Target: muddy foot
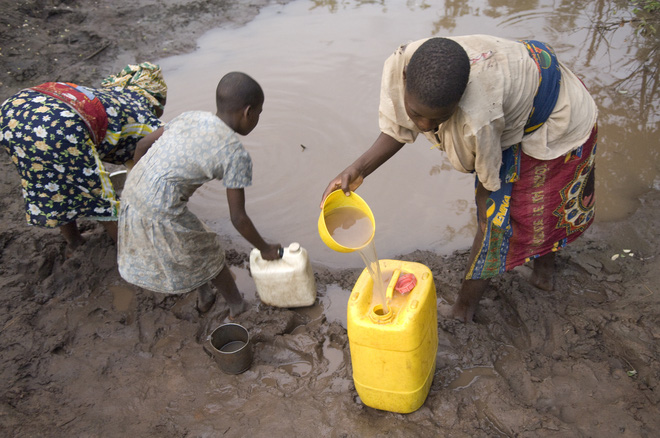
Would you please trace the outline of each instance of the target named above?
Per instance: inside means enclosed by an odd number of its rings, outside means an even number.
[[[530,283],[536,287],[543,290],[548,291],[554,291],[553,278],[552,274],[546,275],[541,274],[534,271],[530,279]]]
[[[533,271],[529,282],[539,289],[547,291],[552,291],[554,288],[553,282],[554,278],[555,262],[555,258],[554,253],[550,253],[534,260]]]
[[[85,238],[81,237],[81,238],[66,245],[64,253],[65,260],[67,260],[71,258],[75,252],[77,250],[86,242]]]
[[[230,311],[228,319],[233,321],[236,317],[245,312],[249,307],[248,303],[244,300],[243,299],[240,303],[234,304],[229,304],[229,309]]]
[[[182,320],[191,321],[195,321],[199,319],[199,316],[196,310],[195,305],[195,298],[193,294],[189,293],[184,295],[186,296],[177,297],[177,302],[172,306],[171,310],[175,317]]]
[[[477,280],[464,280],[462,284],[456,300],[449,313],[449,317],[464,322],[472,322],[482,296],[489,283],[489,279],[479,279]]]
[[[467,322],[472,322],[477,308],[479,303],[472,305],[465,305],[459,302],[458,302],[451,307],[448,312],[448,317],[454,319],[458,320],[464,323]]]
[[[212,287],[208,284],[202,286],[197,290],[198,294],[197,301],[197,309],[201,315],[202,314],[207,313],[213,306],[216,300],[216,296],[215,292]]]

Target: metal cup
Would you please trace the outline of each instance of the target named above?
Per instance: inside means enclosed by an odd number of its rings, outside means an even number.
[[[250,368],[253,357],[252,344],[250,343],[249,334],[246,328],[238,324],[232,323],[228,323],[220,326],[213,330],[207,338],[207,343],[206,348],[210,353],[222,371],[228,374],[238,374],[242,373]]]

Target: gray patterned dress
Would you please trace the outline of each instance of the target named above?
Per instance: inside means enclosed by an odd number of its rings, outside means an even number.
[[[166,125],[164,133],[130,172],[122,194],[119,221],[118,262],[120,274],[126,281],[152,291],[175,294],[189,292],[214,278],[224,268],[224,251],[216,234],[207,228],[186,206],[190,197],[203,183],[220,178],[226,188],[244,188],[252,183],[252,161],[234,131],[211,112],[193,111],[181,114]]]

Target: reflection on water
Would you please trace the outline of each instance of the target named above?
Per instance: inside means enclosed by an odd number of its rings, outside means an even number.
[[[580,39],[575,39],[571,53],[574,59],[571,64],[584,80],[599,106],[599,154],[597,160],[597,220],[623,219],[635,210],[638,204],[637,197],[658,183],[658,171],[659,167],[657,131],[658,113],[658,68],[660,57],[658,37],[635,35],[635,23],[629,23],[634,18],[628,10],[622,8],[630,2],[619,2],[606,0],[563,0],[556,7],[557,17],[548,17],[548,21],[560,37],[573,42],[572,34],[580,35]]]
[[[527,38],[550,41],[561,59],[579,75],[596,98],[600,111],[597,175],[597,221],[623,218],[634,210],[637,196],[658,184],[657,40],[634,35],[634,25],[624,23],[630,14],[616,8],[616,1],[588,0],[475,0],[417,1],[302,0],[268,7],[252,22],[239,29],[218,29],[203,36],[195,53],[160,60],[170,89],[165,121],[186,109],[214,110],[213,92],[220,77],[229,70],[245,70],[263,85],[267,97],[261,121],[253,133],[243,139],[254,161],[253,186],[246,190],[248,212],[265,239],[287,244],[295,240],[308,250],[313,261],[333,266],[359,266],[358,255],[334,253],[321,242],[316,229],[321,194],[327,182],[368,147],[378,135],[378,105],[381,69],[385,59],[400,43],[434,35],[493,34],[512,39]],[[366,180],[359,192],[369,204],[376,219],[375,244],[380,258],[393,258],[415,249],[428,249],[444,254],[470,245],[474,228],[473,176],[452,171],[443,152],[431,151],[428,143],[423,138],[405,148]],[[191,209],[215,230],[231,237],[245,251],[249,247],[230,224],[222,182],[204,185],[191,199]]]
[[[456,379],[449,383],[448,389],[453,390],[459,390],[464,389],[469,387],[473,384],[480,378],[494,377],[496,374],[492,367],[474,367],[472,368],[460,370],[460,374]]]
[[[256,286],[252,278],[248,269],[243,267],[233,266],[229,269],[236,283],[238,288],[243,295],[245,300],[249,302],[254,302],[257,298],[258,294],[256,290]]]

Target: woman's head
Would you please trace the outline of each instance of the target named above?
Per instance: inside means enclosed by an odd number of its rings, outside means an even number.
[[[216,91],[216,102],[218,114],[223,114],[223,120],[228,119],[232,119],[230,126],[237,132],[242,135],[246,135],[254,129],[257,125],[264,101],[264,94],[262,88],[253,78],[246,74],[241,72],[230,72],[223,77],[218,84]]]
[[[408,115],[423,132],[436,129],[439,124],[447,120],[454,112],[464,92],[468,82],[470,70],[470,62],[465,50],[455,41],[444,38],[431,38],[422,44],[414,53],[404,71],[405,89],[404,102]]]
[[[139,64],[126,66],[122,71],[115,75],[110,75],[102,81],[102,87],[110,88],[117,87],[130,89],[145,97],[153,106],[155,111],[158,116],[162,115],[167,95],[167,86],[164,80],[161,69],[158,65],[147,62]]]

